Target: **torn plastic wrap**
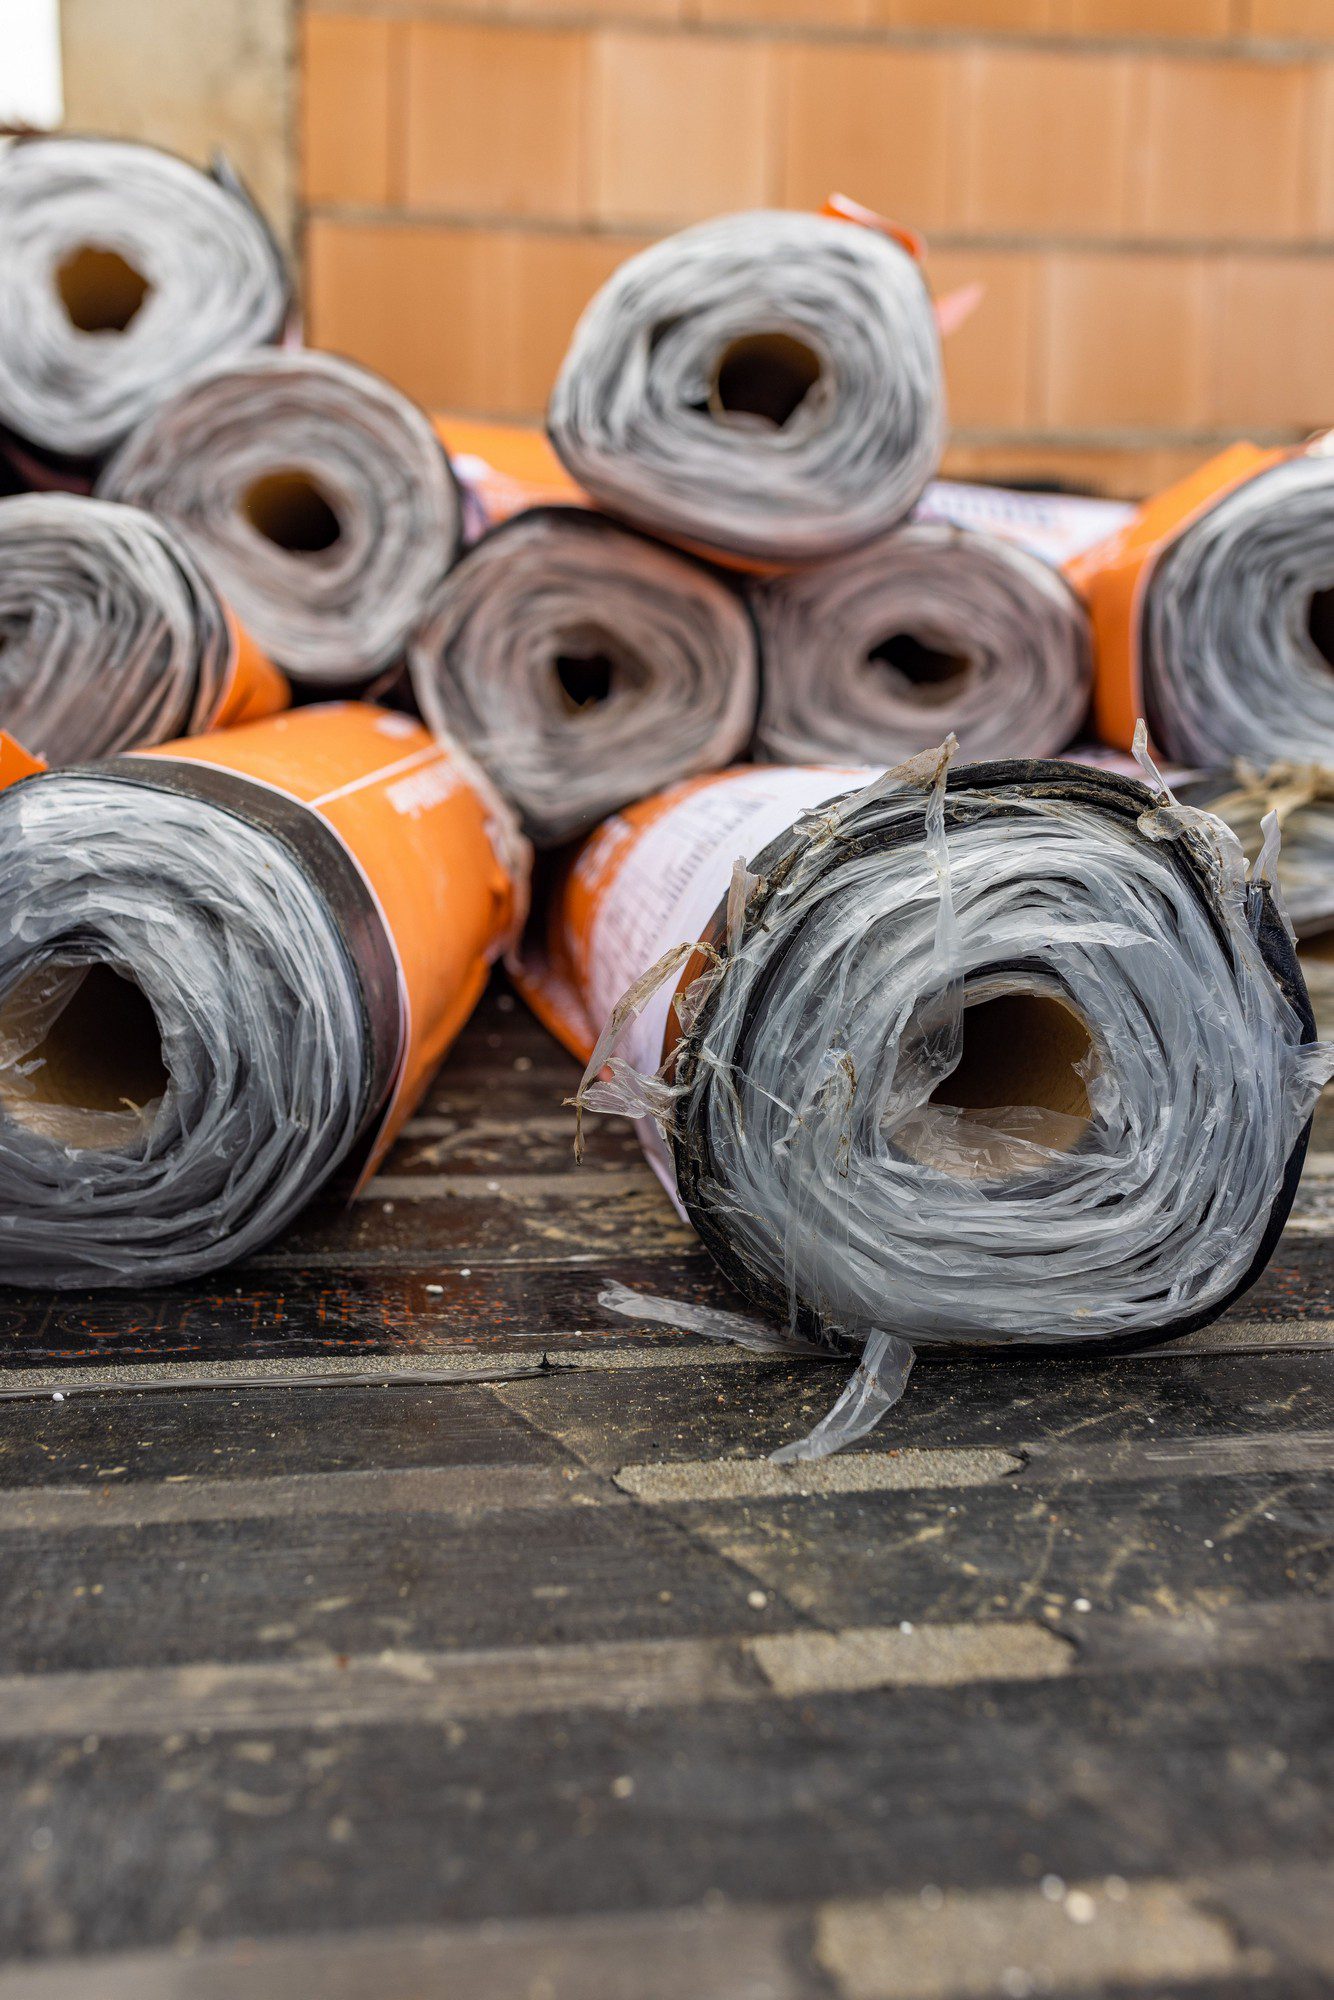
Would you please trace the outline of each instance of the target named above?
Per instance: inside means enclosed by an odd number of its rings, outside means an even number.
[[[0,865],[8,890],[0,916],[0,1281],[45,1286],[132,1286],[190,1279],[256,1250],[290,1220],[339,1166],[376,1164],[474,1005],[523,905],[522,849],[487,779],[409,719],[359,704],[308,709],[152,752],[27,778],[0,792]]]
[[[689,557],[577,507],[531,509],[487,534],[443,580],[409,652],[412,680],[421,711],[432,726],[462,742],[483,764],[519,812],[529,837],[545,846],[586,831],[616,806],[733,759],[751,737],[757,698],[757,648],[752,620],[732,584]]]
[[[760,755],[778,762],[877,760],[896,763],[953,730],[965,756],[1051,755],[1069,743],[1086,715],[1092,681],[1091,635],[1084,605],[1059,571],[1026,550],[990,534],[940,523],[914,521],[840,558],[752,585],[751,598],[761,636],[764,677],[757,746]]]
[[[447,455],[426,415],[382,378],[336,356],[288,350],[261,352],[203,374],[163,405],[126,443],[98,482],[100,494],[146,507],[169,521],[185,536],[257,642],[284,671],[302,683],[329,689],[362,686],[399,661],[434,587],[456,555],[461,539],[461,500]]]
[[[742,558],[780,564],[826,556],[876,536],[909,512],[938,463],[945,428],[938,329],[919,263],[890,232],[827,216],[761,210],[724,217],[673,235],[628,260],[597,293],[578,324],[548,407],[551,442],[574,478],[606,508],[658,534]]]
[[[133,749],[271,714],[288,705],[288,685],[239,627],[181,540],[164,524],[136,508],[61,493],[23,495],[0,501],[0,727],[49,764],[70,763]]]
[[[544,936],[528,948],[524,988],[545,1020],[589,1062],[580,1104],[636,1116],[659,1170],[722,1269],[782,1344],[864,1351],[862,1367],[834,1416],[794,1452],[813,1456],[859,1434],[889,1403],[917,1346],[933,1343],[1137,1343],[1185,1333],[1218,1315],[1263,1269],[1295,1193],[1312,1112],[1334,1054],[1318,1043],[1291,939],[1259,869],[1248,880],[1238,846],[1222,823],[1131,780],[1066,763],[995,762],[950,770],[938,751],[884,775],[778,770],[725,773],[613,818],[577,852],[557,887]]]
[[[1098,733],[1106,741],[1128,750],[1138,715],[1145,715],[1152,741],[1167,758],[1191,767],[1224,767],[1241,758],[1261,771],[1273,762],[1334,764],[1334,459],[1325,439],[1294,453],[1237,444],[1146,505],[1126,527],[1070,564],[1070,574],[1088,601],[1095,629]]]
[[[77,137],[33,137],[14,142],[0,154],[0,423],[38,455],[79,462],[100,459],[161,399],[201,366],[280,338],[289,310],[290,288],[282,257],[265,222],[228,167],[210,174],[153,147],[115,140]]]

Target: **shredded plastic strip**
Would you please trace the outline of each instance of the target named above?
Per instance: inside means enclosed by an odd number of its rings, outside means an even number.
[[[467,745],[515,805],[532,840],[548,846],[585,831],[614,808],[682,777],[719,767],[741,752],[753,727],[758,681],[757,642],[749,615],[732,587],[704,565],[598,517],[574,509],[542,508],[521,515],[485,536],[439,585],[408,655],[421,712],[435,729]]]
[[[930,299],[916,261],[885,233],[825,217],[777,210],[725,216],[673,235],[626,261],[594,298],[577,327],[548,408],[551,441],[574,478],[613,512],[659,533],[760,561],[787,562],[824,556],[871,538],[908,513],[937,465],[945,430],[939,337]]]
[[[100,458],[161,399],[205,363],[238,354],[281,337],[291,292],[280,253],[267,226],[229,169],[222,165],[211,175],[149,146],[104,139],[44,136],[12,143],[0,156],[0,421],[38,451],[76,460]]]
[[[463,506],[447,455],[426,415],[387,382],[338,356],[276,349],[205,371],[163,405],[131,436],[104,472],[97,488],[104,497],[133,502],[163,516],[187,539],[259,646],[294,679],[328,689],[361,686],[401,659],[408,637],[461,543]]]
[[[956,734],[964,756],[1051,755],[1067,745],[1086,713],[1092,684],[1091,634],[1084,606],[1058,571],[1016,545],[979,531],[916,521],[837,559],[758,584],[752,590],[764,661],[764,689],[757,740],[760,754],[776,762],[900,760],[948,730]]]

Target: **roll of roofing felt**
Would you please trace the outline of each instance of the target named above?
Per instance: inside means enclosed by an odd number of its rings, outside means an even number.
[[[1334,764],[1334,459],[1327,440],[1293,454],[1237,445],[1143,508],[1126,528],[1070,564],[1070,574],[1090,602],[1097,653],[1096,717],[1105,740],[1128,748],[1137,716],[1145,715],[1152,738],[1166,756],[1186,765],[1217,766],[1243,758],[1260,769],[1275,761]]]
[[[185,536],[257,642],[294,680],[329,688],[362,685],[399,659],[431,591],[458,551],[462,505],[447,455],[426,416],[387,382],[344,359],[306,351],[265,351],[205,372],[165,403],[129,439],[102,476],[99,493],[143,506],[167,519]]]
[[[866,785],[854,774],[764,769],[702,780],[612,819],[579,851],[555,894],[545,952],[531,956],[524,984],[546,1020],[585,1056],[597,1028],[582,1101],[644,1118],[664,1175],[724,1272],[791,1340],[867,1347],[861,1378],[801,1454],[844,1442],[898,1391],[918,1343],[1139,1341],[1185,1332],[1220,1312],[1263,1268],[1294,1195],[1313,1105],[1334,1053],[1318,1044],[1291,943],[1259,874],[1246,882],[1234,840],[1222,823],[1108,773],[1065,764],[987,763],[947,772],[938,751]]]
[[[1071,741],[1087,710],[1092,680],[1091,636],[1084,606],[1059,571],[1011,542],[942,523],[913,522],[832,561],[754,584],[750,595],[760,632],[764,674],[757,746],[761,755],[778,762],[877,760],[897,763],[952,729],[965,756],[1050,756]]]
[[[483,537],[443,581],[409,653],[413,684],[422,713],[433,727],[460,740],[490,772],[537,844],[551,844],[585,831],[614,808],[676,779],[726,764],[741,751],[752,733],[757,692],[756,640],[750,617],[734,588],[702,564],[577,507],[550,507],[522,513]]]
[[[288,686],[243,633],[180,539],[164,524],[138,509],[57,492],[0,499],[0,724],[29,750],[54,765],[148,746],[275,712],[288,704]]]
[[[548,421],[552,442],[573,477],[610,510],[656,532],[725,553],[779,564],[833,554],[881,532],[908,512],[937,465],[945,427],[939,341],[933,310],[918,264],[900,243],[880,229],[826,216],[764,211],[722,217],[672,236],[628,260],[597,293],[579,323],[550,400]]]
[[[1298,938],[1312,938],[1334,930],[1334,770],[1276,764],[1262,773],[1246,769],[1191,775],[1175,784],[1176,795],[1190,805],[1206,808],[1229,824],[1248,856],[1259,854],[1268,813],[1275,813],[1283,842],[1277,860],[1277,880],[1284,905]]]
[[[508,935],[519,895],[505,815],[485,779],[405,717],[344,703],[305,711],[145,754],[31,777],[0,793],[0,869],[8,891],[0,912],[0,1281],[46,1285],[128,1286],[191,1278],[254,1250],[290,1219],[344,1160],[376,1162],[473,1006]]]
[[[0,155],[0,423],[40,452],[77,460],[101,457],[196,367],[279,338],[289,308],[289,282],[275,240],[244,191],[224,166],[210,175],[154,147],[70,136],[16,141]]]

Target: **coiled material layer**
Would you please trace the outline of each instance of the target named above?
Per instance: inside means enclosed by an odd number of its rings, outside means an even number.
[[[759,211],[704,223],[664,240],[627,261],[596,295],[580,321],[551,398],[548,419],[552,441],[573,476],[611,510],[659,533],[748,558],[781,563],[828,555],[872,537],[906,515],[937,465],[945,426],[939,343],[931,302],[915,259],[884,233],[854,223],[799,213]]]
[[[742,751],[753,726],[757,686],[756,640],[750,617],[735,591],[702,564],[578,508],[533,509],[486,535],[443,582],[409,652],[413,682],[423,714],[433,727],[458,739],[479,759],[517,809],[532,840],[549,845],[585,830],[617,806],[683,776],[720,767]]]
[[[223,169],[213,176],[155,148],[119,141],[63,137],[23,140],[0,153],[0,421],[40,452],[76,459],[101,457],[161,399],[200,366],[278,338],[287,313],[290,285],[270,230],[239,186]]]
[[[1021,548],[981,532],[917,521],[827,563],[755,585],[752,598],[761,635],[765,680],[757,741],[761,754],[778,762],[877,760],[895,764],[952,730],[965,757],[982,758],[1002,751],[1044,757],[1062,749],[1077,731],[1088,704],[1092,678],[1091,636],[1083,606],[1059,572]]]
[[[1261,773],[1244,767],[1232,773],[1212,773],[1189,776],[1175,785],[1177,795],[1188,803],[1206,808],[1227,822],[1249,856],[1259,855],[1263,840],[1265,818],[1273,811],[1283,837],[1277,863],[1277,879],[1284,906],[1298,938],[1312,938],[1334,929],[1334,771],[1307,766],[1276,765]]]
[[[273,350],[206,372],[164,405],[128,441],[101,477],[100,493],[149,508],[170,521],[191,544],[246,627],[269,656],[297,680],[329,688],[362,685],[399,659],[432,589],[454,558],[461,536],[461,506],[449,461],[427,418],[387,382],[337,356]]]

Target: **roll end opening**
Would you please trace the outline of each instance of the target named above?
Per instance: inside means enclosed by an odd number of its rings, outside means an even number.
[[[117,251],[94,245],[84,245],[73,252],[56,270],[56,286],[67,317],[77,330],[87,333],[120,333],[126,331],[140,312],[152,288],[148,279]]]
[[[967,656],[932,646],[911,632],[904,631],[891,634],[867,652],[868,666],[888,668],[902,685],[899,690],[906,698],[924,707],[939,705],[955,697],[972,664]]]
[[[311,475],[301,470],[291,469],[270,473],[253,482],[243,495],[242,512],[256,532],[285,552],[299,555],[320,553],[334,546],[342,536],[342,524],[330,499]]]
[[[720,419],[741,418],[780,430],[791,421],[823,374],[821,359],[814,350],[794,337],[783,333],[763,333],[735,339],[723,349],[716,363],[708,409]]]
[[[1093,1049],[1091,1034],[1081,1017],[1061,1000],[1039,992],[1004,993],[969,1003],[965,994],[960,1059],[954,1071],[937,1086],[930,1102],[956,1110],[987,1112],[989,1129],[1011,1138],[1024,1138],[1069,1151],[1072,1140],[1065,1121],[1089,1122],[1090,1106],[1086,1076]],[[1038,1113],[1038,1126],[1051,1119],[1044,1138],[1029,1118],[1008,1123],[1003,1114],[1010,1110]]]
[[[1316,649],[1327,666],[1334,671],[1334,587],[1313,592],[1309,603],[1307,622],[1309,634]]]
[[[0,1067],[0,1102],[18,1121],[62,1143],[83,1147],[121,1143],[125,1116],[135,1119],[165,1094],[170,1080],[157,1019],[149,1000],[135,981],[106,963],[69,967],[70,974],[82,976],[34,1046],[30,1041],[33,1011],[42,1007],[59,967],[49,965],[12,989],[0,1011],[0,1043],[29,1047],[20,1064]],[[121,1114],[116,1128],[106,1126],[106,1114]]]
[[[593,712],[610,698],[616,678],[616,663],[606,652],[566,650],[556,654],[553,669],[563,707],[572,715],[586,715]]]

